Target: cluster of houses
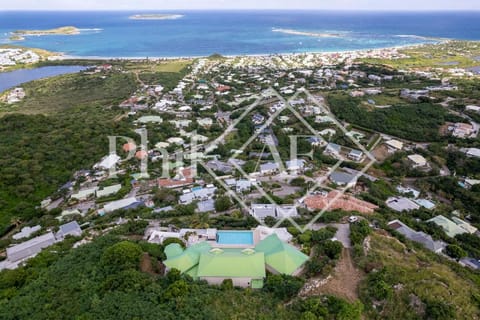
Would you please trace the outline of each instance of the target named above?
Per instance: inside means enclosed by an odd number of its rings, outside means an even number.
[[[359,172],[346,166],[335,169],[328,177],[328,191],[320,191],[294,201],[292,205],[265,204],[254,197],[255,188],[263,182],[279,182],[297,175],[315,183],[319,178],[305,175],[307,171],[320,171],[314,160],[306,156],[279,162],[275,149],[282,138],[274,126],[280,126],[282,135],[294,131],[298,122],[290,115],[281,114],[273,122],[266,125],[270,116],[281,112],[286,105],[271,93],[265,93],[259,110],[248,115],[258,144],[269,148],[251,148],[248,155],[239,150],[230,150],[230,154],[240,155],[238,160],[216,154],[210,132],[213,126],[229,127],[233,120],[231,108],[221,110],[219,101],[240,109],[249,106],[258,93],[271,86],[283,95],[290,96],[303,87],[313,90],[335,88],[341,83],[352,97],[376,96],[383,93],[382,83],[403,77],[403,72],[397,75],[373,74],[357,70],[354,63],[357,58],[398,58],[406,57],[395,49],[380,49],[366,52],[355,52],[255,57],[243,57],[221,60],[200,59],[195,61],[191,71],[171,91],[160,84],[146,84],[119,106],[128,110],[133,129],[147,128],[152,131],[161,128],[162,139],[153,142],[155,147],[144,149],[131,142],[123,144],[121,152],[108,154],[89,170],[77,172],[75,179],[61,188],[67,194],[61,217],[92,212],[104,215],[120,210],[126,210],[147,206],[157,213],[175,210],[171,207],[154,208],[152,190],[158,188],[175,189],[177,206],[195,204],[197,212],[215,212],[215,201],[221,185],[217,180],[210,184],[197,177],[192,161],[203,160],[209,170],[221,175],[222,182],[237,193],[253,198],[247,213],[262,222],[269,217],[276,219],[300,217],[299,207],[312,211],[337,210],[357,212],[368,215],[378,209],[377,205],[358,199],[355,191],[339,192],[340,189],[357,187]],[[258,233],[253,232],[254,242],[233,252],[222,246],[217,237],[223,233],[207,229],[203,230],[157,231],[148,236],[150,242],[160,242],[169,237],[187,239],[187,250],[171,244],[165,250],[167,268],[177,268],[193,277],[216,283],[226,278],[235,278],[235,285],[262,287],[265,270],[295,275],[306,259],[289,247],[280,236],[284,235],[279,229],[258,241]],[[315,103],[302,96],[288,102],[301,115],[322,129],[317,135],[304,138],[314,150],[322,150],[324,155],[339,160],[350,162],[350,167],[360,167],[369,157],[365,152],[338,139],[331,143],[330,138],[343,134],[356,145],[360,140],[364,144],[375,136],[357,129],[346,132],[338,132],[336,120],[317,103],[323,103],[323,98],[317,97]],[[177,173],[173,178],[160,178],[133,174],[129,186],[133,190],[125,195],[119,191],[128,186],[120,184],[104,184],[111,170],[121,167],[117,172],[123,174],[136,166],[132,160],[124,166],[120,157],[131,153],[139,160],[161,161],[168,160],[168,170]],[[420,199],[418,190],[398,186],[398,195],[387,200],[385,205],[396,212],[405,212],[421,208],[434,209],[435,203],[428,199]],[[445,246],[422,232],[416,232],[397,220],[390,223],[390,227],[435,252],[440,252]],[[400,97],[410,100],[429,99],[431,91],[456,89],[446,84],[439,87],[431,87],[421,90],[401,90]],[[452,135],[466,138],[476,134],[473,124],[457,123],[451,126]],[[383,137],[383,145],[390,154],[406,149],[407,142]],[[468,229],[465,223],[454,220],[449,222],[439,217],[431,221],[455,232]],[[408,160],[414,169],[429,170],[431,165],[421,154],[409,154]],[[26,247],[44,248],[61,237],[52,233],[53,237],[46,234]],[[271,254],[278,254],[279,259],[293,259],[295,268],[285,270],[283,266],[271,262]],[[240,178],[238,168],[247,165],[247,159],[254,159],[256,166],[253,173]],[[166,156],[165,149],[187,151],[194,143],[199,145],[195,152],[185,153],[180,161],[176,154]],[[463,151],[470,157],[480,157],[480,149],[470,148]],[[208,266],[222,267],[232,273],[216,273]],[[465,188],[470,188],[477,183],[474,179],[464,179]],[[365,89],[356,84],[359,79],[370,84]],[[339,69],[331,66],[343,62],[346,67]],[[59,203],[49,202],[44,207],[50,209]],[[374,176],[362,175],[370,181],[377,181]],[[229,260],[237,262],[236,266],[230,265]],[[15,259],[15,249],[9,255]],[[471,105],[468,110],[478,112]],[[107,65],[100,70],[109,70]],[[242,268],[249,271],[241,274]]]
[[[82,231],[79,225],[76,221],[73,221],[59,226],[59,230],[55,233],[52,231],[32,238],[26,241],[7,247],[6,252],[6,260],[0,262],[0,270],[7,269],[14,269],[29,259],[40,253],[43,249],[63,240],[68,236],[72,236],[77,237],[82,235]],[[22,239],[31,237],[34,234],[40,232],[41,227],[38,225],[33,227],[25,227],[19,232],[13,235],[12,238],[17,241]]]
[[[420,244],[429,250],[441,254],[447,245],[445,242],[439,240],[435,240],[429,235],[423,232],[414,230],[409,227],[399,220],[393,220],[387,224],[390,228],[406,237],[407,239]],[[455,216],[450,219],[442,215],[439,215],[429,220],[425,221],[427,223],[433,223],[441,228],[449,238],[453,238],[460,234],[474,234],[479,237],[478,229],[467,222]],[[462,263],[476,269],[480,269],[480,266],[478,262],[474,263],[475,259],[465,258]]]
[[[18,64],[30,64],[40,62],[41,58],[38,54],[30,50],[23,49],[19,48],[0,48],[0,70],[4,67],[14,66]]]

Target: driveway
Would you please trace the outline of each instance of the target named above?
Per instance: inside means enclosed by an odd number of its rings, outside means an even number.
[[[345,248],[351,248],[350,233],[350,225],[348,224],[327,224],[317,223],[313,225],[312,226],[311,230],[319,230],[329,225],[334,227],[337,228],[337,233],[336,231],[335,238],[339,241],[340,241]]]

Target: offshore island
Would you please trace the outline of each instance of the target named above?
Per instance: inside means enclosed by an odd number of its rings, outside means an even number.
[[[11,33],[10,40],[15,41],[20,41],[25,39],[24,36],[34,36],[57,35],[75,35],[80,34],[80,30],[78,28],[71,26],[66,26],[58,28],[41,30],[16,30]]]
[[[129,19],[136,20],[168,20],[179,19],[183,17],[184,17],[184,15],[176,14],[137,14],[129,17]]]

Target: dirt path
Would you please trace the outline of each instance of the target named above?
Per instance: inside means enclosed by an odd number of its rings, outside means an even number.
[[[300,294],[302,296],[306,296],[330,294],[343,298],[351,302],[358,300],[358,285],[364,276],[362,272],[354,266],[350,253],[350,250],[344,248],[341,257],[337,263],[333,273],[325,279],[312,279],[307,282]]]

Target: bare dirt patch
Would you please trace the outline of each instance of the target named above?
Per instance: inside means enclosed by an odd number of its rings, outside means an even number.
[[[382,162],[391,155],[388,151],[388,149],[385,145],[381,144],[379,146],[372,151],[372,155],[380,162]]]
[[[310,279],[300,293],[301,296],[327,295],[334,295],[345,299],[351,302],[358,301],[358,285],[364,277],[364,274],[358,269],[354,265],[349,249],[344,248],[341,256],[334,270],[333,274],[325,279]]]
[[[159,275],[164,273],[164,266],[160,262],[156,262],[157,266],[154,265],[155,262],[153,261],[148,253],[144,253],[141,259],[140,264],[140,270],[145,273],[147,273],[151,275]]]

